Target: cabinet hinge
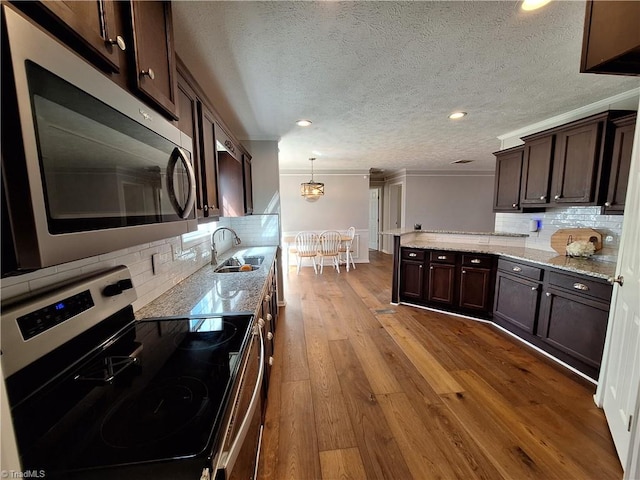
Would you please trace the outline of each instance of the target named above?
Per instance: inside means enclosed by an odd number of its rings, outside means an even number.
[[[633,415],[630,415],[629,417],[627,431],[630,432],[631,430]]]

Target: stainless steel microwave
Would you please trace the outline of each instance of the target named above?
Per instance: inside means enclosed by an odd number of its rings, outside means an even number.
[[[9,217],[13,252],[17,269],[41,268],[101,254],[182,234],[197,229],[194,205],[196,190],[190,150],[192,141],[168,121],[117,85],[81,58],[7,6],[3,6],[2,40],[2,174],[4,197],[3,213]]]

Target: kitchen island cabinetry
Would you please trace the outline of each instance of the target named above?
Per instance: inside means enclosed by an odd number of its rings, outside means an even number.
[[[495,270],[493,257],[486,255],[472,255],[448,251],[433,251],[420,249],[402,248],[401,253],[399,281],[400,291],[400,300],[407,303],[433,307],[463,313],[470,313],[484,317],[490,316],[492,306]]]
[[[494,196],[494,206],[493,210],[497,212],[516,212],[521,211],[520,204],[520,190],[523,162],[523,147],[520,146],[493,153],[496,157],[495,185]]]
[[[615,128],[614,140],[612,158],[611,171],[606,199],[603,210],[603,214],[622,214],[624,211],[627,186],[629,179],[633,141],[637,114],[635,113],[620,118],[613,121]]]

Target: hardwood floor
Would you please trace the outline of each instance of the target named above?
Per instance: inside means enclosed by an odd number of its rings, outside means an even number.
[[[328,268],[323,275],[314,275],[312,267],[285,272],[284,290],[287,306],[280,310],[258,477],[263,480],[362,479],[621,479],[623,474],[603,414],[593,403],[594,386],[556,365],[490,325],[407,306],[390,305],[392,257],[370,251],[371,264],[359,264],[348,273]]]

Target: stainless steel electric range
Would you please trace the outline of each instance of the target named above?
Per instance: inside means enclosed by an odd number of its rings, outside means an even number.
[[[131,304],[136,298],[128,268],[118,267],[2,305],[2,363],[19,453],[23,469],[44,471],[48,479],[196,479],[215,475],[215,458],[224,440],[221,425],[228,420],[228,407],[235,393],[238,374],[246,360],[243,355],[256,334],[252,315],[215,315],[196,318],[170,318],[135,321]]]

